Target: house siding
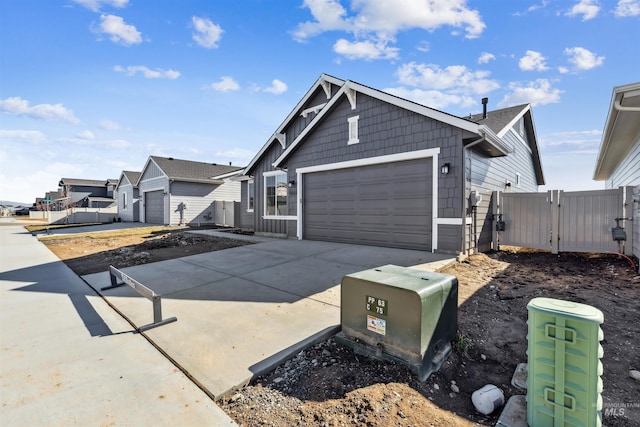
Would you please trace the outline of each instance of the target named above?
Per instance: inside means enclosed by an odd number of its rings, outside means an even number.
[[[124,182],[119,185],[117,193],[118,195],[118,215],[121,220],[127,222],[137,222],[139,219],[139,201],[138,188],[134,188],[134,187],[127,178],[123,176]],[[123,204],[123,196],[126,196],[127,203],[125,208]]]
[[[169,215],[169,225],[192,224],[211,224],[215,223],[215,218],[214,201],[239,201],[240,189],[240,183],[229,180],[225,180],[225,184],[217,185],[202,183],[179,182],[181,181],[172,182],[170,186]]]
[[[482,202],[478,205],[476,214],[477,250],[482,251],[491,249],[493,219],[491,215],[491,196],[493,191],[530,192],[536,192],[538,187],[531,153],[526,144],[513,130],[509,130],[501,139],[513,150],[509,155],[495,158],[484,157],[471,149],[467,151],[466,173],[467,185],[466,199],[468,199],[472,190],[482,195]],[[475,233],[472,224],[466,229],[467,239],[466,249],[471,249],[476,246],[474,240]],[[516,186],[516,173],[520,173],[520,185]],[[466,215],[472,217],[474,212],[469,208]],[[511,187],[506,187],[507,182],[511,183]]]
[[[145,193],[152,191],[156,191],[161,190],[167,193],[169,192],[169,183],[167,178],[162,175],[158,177],[146,178],[154,174],[147,174],[146,170],[139,184],[139,191],[141,203],[139,205],[140,212],[139,217],[141,222],[146,222],[145,215]],[[164,201],[163,210],[166,213],[169,207],[169,197],[165,197]],[[168,218],[165,214],[163,223],[168,224]],[[153,169],[156,165],[150,166],[149,169]]]
[[[274,143],[265,153],[259,163],[255,166],[253,174],[254,178],[255,197],[254,216],[254,229],[256,233],[271,234],[283,236],[292,235],[287,233],[290,227],[294,236],[296,227],[295,221],[264,219],[264,180],[263,173],[274,171],[272,164],[283,151],[280,143]],[[288,193],[288,206],[289,212],[295,209],[295,194]],[[288,170],[288,180],[295,179],[295,171]],[[292,223],[291,227],[288,223]]]
[[[636,258],[640,259],[640,184],[634,188],[633,192],[635,199],[639,201],[633,203],[634,208],[633,213],[632,231],[633,235],[633,244],[632,251]]]
[[[457,128],[381,101],[358,92],[357,97],[357,108],[353,111],[346,97],[338,101],[333,110],[307,137],[307,141],[300,146],[287,160],[288,180],[295,180],[295,169],[303,167],[347,161],[440,147],[439,164],[450,163],[450,172],[447,176],[439,175],[438,204],[438,216],[442,218],[459,218],[463,216],[462,207],[461,168],[462,152],[461,147],[462,131]],[[439,250],[460,251],[461,234],[451,235],[450,230],[446,230],[442,238],[438,238]],[[348,117],[359,115],[358,125],[359,143],[348,146]],[[289,189],[289,200],[295,200],[297,196],[295,187]],[[296,215],[296,204],[289,203],[289,215]],[[296,234],[296,230],[291,226],[288,235],[293,238]]]
[[[242,181],[241,184],[241,197],[242,202],[241,204],[239,221],[240,221],[239,227],[247,229],[254,229],[254,211],[248,211],[248,181]]]
[[[624,159],[606,181],[605,188],[610,189],[614,189],[623,186],[640,184],[640,138],[638,138],[628,154],[626,155]]]

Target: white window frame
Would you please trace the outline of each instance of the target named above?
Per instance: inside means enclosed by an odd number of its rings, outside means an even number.
[[[351,145],[359,143],[358,124],[359,116],[353,116],[348,118],[348,137],[349,137],[348,141],[348,145]]]
[[[289,198],[287,180],[287,172],[283,171],[271,171],[263,173],[263,219],[297,219],[297,217],[288,215],[276,214],[268,214],[267,211],[268,204],[267,203],[268,199],[267,190],[267,184],[268,178],[276,177],[275,185],[277,190],[277,183],[282,181],[287,192],[286,201],[287,211],[290,203]],[[274,206],[278,207],[277,206],[277,195],[274,201]],[[278,181],[278,177],[285,179]]]
[[[255,183],[253,179],[247,181],[247,212],[254,212],[255,200]]]

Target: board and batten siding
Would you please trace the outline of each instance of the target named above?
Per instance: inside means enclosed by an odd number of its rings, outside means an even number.
[[[482,202],[477,206],[476,221],[477,230],[473,230],[473,224],[468,227],[467,249],[476,247],[473,239],[477,238],[477,250],[482,251],[491,249],[493,220],[491,216],[491,196],[493,191],[520,192],[536,192],[538,188],[534,165],[529,144],[511,128],[501,139],[510,147],[511,151],[507,156],[491,158],[485,157],[472,149],[466,150],[467,159],[466,166],[467,192],[466,196],[468,201],[471,191],[475,191],[482,196]],[[516,173],[520,175],[520,182],[518,186]],[[467,215],[471,216],[473,211],[469,210]]]
[[[141,177],[139,187],[139,191],[141,203],[139,205],[140,212],[139,217],[141,222],[146,222],[145,215],[145,193],[152,191],[157,191],[161,190],[168,194],[169,190],[169,182],[166,176],[153,162],[149,162],[148,166],[144,171]],[[164,201],[163,212],[166,212],[168,208],[169,198],[165,196]],[[164,215],[164,223],[168,223],[169,218]]]
[[[128,181],[124,184],[118,186],[118,215],[122,221],[129,222],[137,222],[139,219],[139,204],[138,189],[136,188]],[[124,203],[124,198],[126,198],[126,207]]]
[[[254,209],[255,223],[255,227],[254,231],[257,233],[278,235],[283,237],[288,235],[288,228],[291,228],[293,235],[295,235],[296,225],[295,221],[285,220],[265,219],[264,202],[264,172],[273,172],[272,164],[283,151],[280,143],[274,143],[264,154],[261,160],[255,167],[253,171],[255,194],[255,205]],[[295,196],[291,196],[291,191],[288,195],[288,206],[289,212],[295,212]],[[295,179],[295,172],[289,170],[287,180]]]
[[[254,218],[255,206],[253,211],[248,211],[248,203],[249,199],[248,192],[248,181],[241,181],[241,200],[242,200],[239,218],[240,222],[239,226],[242,228],[255,230]],[[255,189],[255,183],[254,186]]]
[[[617,188],[621,186],[636,185],[640,185],[640,138],[638,138],[628,154],[626,155],[624,159],[606,181],[605,188],[610,189]]]

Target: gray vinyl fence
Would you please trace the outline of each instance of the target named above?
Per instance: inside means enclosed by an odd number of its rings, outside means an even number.
[[[239,226],[240,222],[239,218],[240,210],[240,202],[228,201],[214,201],[214,220],[215,224],[219,225],[235,227],[235,226]]]
[[[632,220],[634,214],[633,187],[621,187],[616,189],[589,191],[567,192],[560,190],[552,190],[545,193],[514,193],[494,192],[493,196],[495,201],[493,214],[497,224],[493,231],[493,246],[508,245],[550,250],[554,253],[565,252],[592,252],[597,253],[616,252],[631,256],[634,246],[634,234],[637,235],[638,221]],[[626,241],[615,241],[611,230],[619,225],[625,229]],[[498,231],[498,221],[504,221],[504,230]]]

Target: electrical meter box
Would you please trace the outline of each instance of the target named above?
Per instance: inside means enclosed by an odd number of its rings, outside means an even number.
[[[603,355],[603,349],[600,343],[604,337],[600,326],[604,320],[604,314],[594,307],[574,302],[547,298],[534,298],[528,304],[528,334],[527,420],[530,426],[601,426],[602,393],[602,379],[603,367],[600,360]]]
[[[391,265],[376,268],[344,276],[341,282],[341,322],[342,330],[336,337],[337,342],[352,348],[360,354],[382,360],[389,360],[407,365],[424,382],[432,372],[437,371],[451,351],[451,340],[456,336],[457,328],[458,280],[454,276]]]

